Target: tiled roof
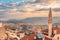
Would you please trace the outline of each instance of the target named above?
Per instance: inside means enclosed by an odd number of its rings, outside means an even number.
[[[50,38],[46,37],[45,36],[45,40],[52,40]]]
[[[27,36],[20,39],[21,40],[34,40],[34,37],[37,35],[34,34],[29,35],[31,36]],[[45,36],[45,40],[52,40],[50,38],[46,37]],[[41,40],[43,39],[38,39],[37,37],[37,40]]]
[[[27,36],[20,39],[21,40],[34,40],[34,37],[37,35],[34,34],[29,35],[31,36]]]
[[[56,30],[57,34],[60,34],[60,28],[58,27],[56,27],[52,30]]]

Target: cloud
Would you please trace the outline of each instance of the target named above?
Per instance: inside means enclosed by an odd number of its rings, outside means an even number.
[[[52,0],[48,1],[50,0],[22,0],[25,2],[19,2],[13,3],[3,4],[0,6],[0,10],[3,9],[7,10],[11,10],[15,9],[21,12],[22,10],[22,12],[29,11],[35,11],[39,9],[39,10],[47,8],[51,8],[49,7],[54,8],[60,8],[60,3],[58,1]],[[56,2],[57,2],[57,3],[56,4]],[[59,5],[59,6],[58,7],[58,5]]]
[[[35,11],[39,9],[39,10],[47,8],[49,9],[50,8],[54,9],[55,8],[60,8],[60,3],[58,1],[52,0],[51,1],[47,0],[28,0],[26,3],[25,1],[23,5],[25,6],[20,6],[23,8],[20,10],[27,11]],[[59,5],[59,6],[58,7],[58,5]]]
[[[12,11],[6,12],[8,11],[1,11],[0,14],[0,20],[7,20],[14,19],[19,20],[32,17],[48,17],[48,15],[49,11],[42,11],[30,12],[22,12]],[[52,15],[53,13],[53,17],[60,17],[60,12],[54,12],[53,10]]]
[[[52,2],[54,2],[50,4],[48,0],[47,1],[45,0],[27,0],[23,2],[12,3],[4,4],[0,4],[0,20],[4,20],[15,19],[22,19],[30,17],[48,17],[48,12],[49,14],[48,10],[50,7],[55,10],[56,7],[58,11],[59,12],[54,12],[53,10],[53,16],[55,16],[60,17],[60,11],[59,13],[60,3],[57,3],[53,1],[49,1]],[[58,5],[59,5],[59,6],[58,7]],[[43,11],[40,11],[41,10]],[[48,11],[45,11],[46,10]]]

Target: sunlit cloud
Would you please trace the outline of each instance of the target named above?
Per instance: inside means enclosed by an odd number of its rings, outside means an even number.
[[[52,0],[51,1],[48,1],[48,0],[46,1],[46,0],[22,0],[18,2],[12,2],[11,4],[10,2],[7,4],[0,3],[0,7],[1,9],[0,9],[0,13],[1,15],[0,16],[1,17],[1,20],[5,20],[6,17],[6,20],[9,20],[9,19],[24,19],[24,18],[29,18],[29,17],[48,17],[48,14],[49,12],[48,12],[49,10],[45,11],[46,9],[52,8],[52,9],[55,9],[55,8],[60,8],[60,3],[59,2],[53,1]],[[60,17],[60,12],[58,11],[58,12],[55,12],[53,11],[53,15],[54,17]],[[41,9],[42,11],[40,11]],[[52,3],[51,3],[52,2]],[[59,5],[59,6],[58,5]],[[3,8],[3,9],[2,9]],[[43,9],[43,10],[42,9]],[[45,10],[44,9],[45,9]],[[57,9],[58,10],[58,9]],[[39,11],[38,11],[39,10]]]

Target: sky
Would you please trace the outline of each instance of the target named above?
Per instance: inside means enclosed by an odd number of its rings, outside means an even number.
[[[0,20],[10,20],[10,19],[18,19],[19,20],[20,19],[30,18],[30,17],[48,17],[48,13],[49,13],[49,8],[52,8],[52,12],[53,12],[53,17],[60,17],[60,0],[0,0]],[[11,2],[11,1],[13,1]],[[13,2],[13,3],[12,3]],[[59,5],[59,6],[58,6]]]
[[[17,2],[23,2],[25,0],[0,0],[0,3],[9,3],[10,1]]]

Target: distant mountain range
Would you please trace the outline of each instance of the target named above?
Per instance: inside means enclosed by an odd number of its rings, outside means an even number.
[[[12,20],[4,21],[6,23],[28,23],[35,24],[46,25],[48,24],[48,18],[46,17],[31,17],[33,18],[28,18],[20,20],[10,19]],[[56,25],[60,25],[60,17],[53,17],[53,24]]]

